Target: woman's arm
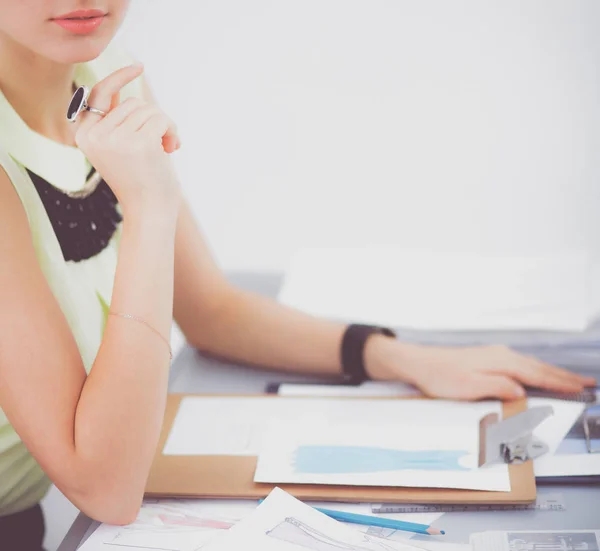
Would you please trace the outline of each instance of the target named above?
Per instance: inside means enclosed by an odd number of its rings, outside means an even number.
[[[340,347],[345,326],[308,315],[256,294],[243,291],[229,285],[212,258],[189,207],[183,204],[178,220],[175,250],[175,318],[189,342],[195,347],[215,355],[243,362],[282,370],[329,375],[341,374]],[[411,345],[383,336],[376,335],[369,338],[365,350],[365,366],[373,379],[403,381],[413,384],[431,396],[460,399],[478,399],[488,397],[514,399],[523,395],[522,384],[560,391],[577,391],[593,381],[543,363],[534,358],[521,355],[503,346],[452,348]]]
[[[0,170],[0,236],[0,258],[5,259],[0,268],[0,377],[0,404],[14,428],[43,469],[64,494],[84,512],[95,519],[118,524],[133,520],[140,504],[147,475],[161,427],[168,375],[169,357],[166,345],[146,328],[132,321],[110,317],[98,356],[87,380],[77,347],[66,321],[41,272],[34,251],[25,213],[5,173]],[[174,229],[173,214],[156,214],[152,223],[124,224],[112,306],[114,310],[134,313],[154,324],[166,335],[171,314]]]
[[[168,344],[142,324],[110,315],[99,351],[88,378],[69,326],[44,277],[36,257],[26,215],[15,190],[4,171],[0,170],[0,382],[0,405],[28,449],[58,488],[79,508],[94,519],[115,524],[131,523],[137,515],[161,428],[165,403],[169,364]],[[93,158],[93,162],[116,193],[125,198],[124,221],[111,309],[140,317],[167,337],[172,319],[174,240],[179,198],[160,144],[160,137],[166,133],[167,119],[153,110],[141,113],[131,101],[116,108],[102,121],[85,118],[78,132],[78,142]],[[92,104],[108,112],[112,97],[125,84],[140,74],[139,70],[128,68],[108,78]],[[121,136],[113,136],[114,117],[122,117]],[[135,117],[135,132],[127,128],[131,121],[126,112]],[[130,192],[139,199],[135,204],[127,200]],[[161,182],[151,180],[158,171]]]
[[[188,205],[182,202],[177,228],[175,251],[175,278],[174,317],[188,340],[193,346],[213,354],[244,362],[277,369],[327,375],[341,375],[339,351],[344,326],[321,319],[314,318],[280,305],[274,301],[253,293],[243,291],[230,285],[215,263]]]
[[[240,290],[229,285],[215,263],[188,206],[184,202],[178,219],[175,250],[174,316],[187,339],[193,346],[215,355],[247,363],[283,370],[329,375],[341,374],[340,346],[345,326],[305,314],[258,295]],[[534,358],[521,355],[503,346],[456,348],[417,346],[377,335],[369,338],[365,348],[365,368],[373,379],[403,381],[413,384],[431,396],[461,399],[478,399],[488,397],[513,399],[524,395],[523,384],[559,391],[577,391],[595,381],[543,363]],[[145,86],[146,100],[154,102],[151,91]]]

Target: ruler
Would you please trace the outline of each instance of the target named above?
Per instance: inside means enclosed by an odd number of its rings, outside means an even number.
[[[529,510],[552,511],[566,511],[566,506],[563,499],[562,494],[548,494],[544,496],[539,496],[535,503],[527,504],[498,505],[470,504],[429,505],[425,504],[371,504],[372,514],[411,513],[439,513],[462,512],[505,511],[522,511]]]

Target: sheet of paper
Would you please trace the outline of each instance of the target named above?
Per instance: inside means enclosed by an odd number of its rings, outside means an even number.
[[[598,551],[600,547],[600,531],[561,530],[547,531],[529,530],[531,531],[493,531],[477,533],[471,535],[470,541],[473,546],[473,551],[519,551],[543,549],[548,550],[573,550]]]
[[[312,508],[302,503],[277,487],[254,513],[231,529],[222,537],[212,542],[206,547],[207,551],[237,551],[244,549],[267,551],[296,551],[300,549],[307,549],[315,551],[333,551],[341,549],[351,551],[415,551],[415,548],[406,543],[396,542],[359,532],[326,516]]]
[[[114,526],[103,524],[95,531],[80,549],[84,551],[109,551],[113,550],[130,551],[197,551],[254,511],[258,505],[258,501],[242,500],[146,500],[136,521],[128,526]],[[437,513],[373,515],[371,511],[371,504],[357,504],[322,502],[311,502],[310,506],[381,517],[429,525],[442,515]],[[387,530],[381,537],[403,541],[412,537],[412,533]],[[370,527],[356,526],[359,531],[367,532]]]
[[[367,381],[359,385],[330,385],[308,384],[284,384],[280,385],[278,393],[281,396],[310,396],[333,397],[387,397],[410,396],[417,396],[421,394],[415,387],[401,383],[397,383],[373,381]]]
[[[384,539],[392,541],[406,542],[410,540],[409,544],[431,551],[464,551],[464,549],[454,549],[443,544],[441,550],[429,549],[421,545],[422,541],[416,540],[414,534],[409,532],[384,528],[351,524],[352,527],[361,532]],[[428,525],[432,524],[444,514],[442,513],[416,513],[412,514],[397,514],[375,515],[380,517]],[[421,536],[424,538],[430,538],[427,536]],[[335,509],[338,507],[329,507]]]
[[[277,398],[233,397],[191,397],[183,398],[163,451],[164,455],[259,455],[263,430],[273,418],[292,421],[299,416],[317,418],[321,415],[343,415],[348,408],[343,404],[336,402],[316,400],[308,398],[293,398],[282,400]]]
[[[200,500],[146,500],[136,521],[129,526],[113,526],[102,524],[81,547],[81,551],[197,551],[214,538],[223,533],[255,510],[259,503],[250,501]]]
[[[572,476],[593,476],[600,475],[600,453],[590,454],[587,449],[583,425],[583,413],[586,405],[563,402],[558,405],[552,404],[557,413],[553,418],[547,419],[535,434],[551,444],[551,452],[535,460],[535,473],[538,478]],[[595,448],[600,449],[600,406],[596,406],[588,410],[588,424],[591,428],[592,443]],[[539,433],[544,430],[544,434]]]
[[[507,465],[501,464],[479,468],[479,424],[482,417],[490,412],[500,413],[500,405],[495,403],[464,404],[440,401],[407,400],[398,402],[396,417],[365,418],[351,421],[343,419],[335,423],[319,421],[272,422],[263,441],[254,480],[261,483],[279,483],[375,486],[422,487],[502,491],[511,491]]]
[[[407,421],[412,422],[415,414],[438,419],[446,419],[447,411],[463,412],[469,419],[489,411],[500,411],[500,404],[496,402],[486,402],[479,404],[468,404],[444,401],[383,399],[377,400],[359,398],[350,400],[323,398],[231,397],[199,397],[191,396],[183,399],[163,451],[164,455],[241,455],[258,456],[262,448],[263,439],[270,422],[274,420],[291,425],[299,420],[309,424],[313,423],[318,426],[333,425],[344,423],[351,425],[368,424],[375,426],[387,421],[392,421],[402,425]]]
[[[549,406],[553,408],[554,414],[548,418],[535,429],[534,435],[544,442],[549,446],[549,450],[548,455],[553,455],[557,450],[564,439],[583,412],[585,408],[585,404],[556,399],[538,398],[528,398],[528,408]]]
[[[451,330],[536,329],[580,331],[586,328],[590,319],[588,289],[590,263],[587,253],[578,253],[529,257],[510,257],[441,253],[414,252],[392,247],[367,247],[363,248],[307,249],[299,251],[290,263],[279,298],[281,302],[312,314],[343,321],[353,321],[427,330]]]

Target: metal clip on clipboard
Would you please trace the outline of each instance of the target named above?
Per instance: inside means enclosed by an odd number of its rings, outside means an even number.
[[[530,409],[503,420],[499,420],[499,415],[495,413],[485,416],[480,423],[480,442],[479,467],[485,466],[500,462],[511,464],[519,464],[537,458],[548,451],[548,446],[543,442],[533,437],[533,430],[555,412],[551,406],[543,406]]]

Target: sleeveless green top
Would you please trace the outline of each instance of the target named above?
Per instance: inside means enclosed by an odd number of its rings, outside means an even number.
[[[0,164],[15,187],[25,210],[31,230],[36,256],[47,281],[67,320],[76,341],[87,373],[91,369],[101,342],[108,307],[110,303],[116,266],[121,224],[117,224],[108,243],[102,243],[102,250],[93,256],[79,260],[66,259],[32,174],[41,178],[50,191],[76,192],[82,190],[92,169],[84,154],[77,148],[64,145],[46,138],[30,129],[11,106],[0,90]],[[0,516],[24,510],[37,504],[45,494],[51,483],[28,451],[0,408]],[[94,61],[77,65],[75,73],[75,84],[91,87],[114,71],[133,62],[129,56],[111,45]],[[143,97],[140,78],[123,88],[121,99],[134,96]]]

